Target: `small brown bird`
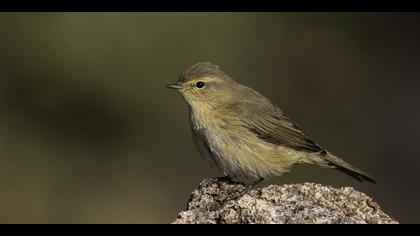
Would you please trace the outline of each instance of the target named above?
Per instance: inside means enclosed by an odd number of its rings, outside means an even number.
[[[304,134],[300,127],[285,116],[281,110],[266,98],[254,90],[236,82],[219,68],[219,66],[206,62],[196,64],[187,69],[179,78],[177,82],[166,87],[178,90],[188,105],[191,130],[196,145],[203,158],[227,175],[225,178],[251,178],[253,181],[241,195],[245,193],[256,184],[267,178],[280,175],[288,171],[294,164],[301,163],[315,164],[324,167],[335,168],[361,181],[377,182],[370,175],[354,167],[327,151]]]

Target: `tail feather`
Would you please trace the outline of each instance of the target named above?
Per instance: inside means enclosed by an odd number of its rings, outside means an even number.
[[[361,170],[354,167],[349,164],[341,159],[327,152],[323,156],[321,153],[321,159],[323,159],[328,167],[334,168],[356,179],[361,182],[366,181],[377,184],[377,181],[370,175],[366,173]]]

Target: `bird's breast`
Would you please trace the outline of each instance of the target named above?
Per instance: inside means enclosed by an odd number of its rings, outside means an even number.
[[[253,133],[233,114],[223,114],[215,110],[211,111],[202,109],[198,110],[190,109],[190,124],[196,144],[202,156],[216,164],[219,169],[230,176],[242,176],[258,178],[283,173],[299,157],[288,149],[262,140]]]

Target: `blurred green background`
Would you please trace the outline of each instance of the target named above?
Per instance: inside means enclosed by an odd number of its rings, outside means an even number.
[[[189,129],[186,105],[178,94],[163,87],[173,81],[190,65],[202,61],[210,61],[218,65],[239,82],[254,88],[277,104],[313,138],[332,152],[376,177],[380,184],[359,183],[337,171],[308,166],[295,167],[292,172],[265,184],[278,184],[309,181],[336,186],[352,186],[375,198],[387,213],[404,223],[420,223],[420,190],[417,185],[420,178],[420,128],[418,124],[420,119],[420,14],[374,13],[0,13],[0,223],[164,223],[173,221],[179,211],[184,210],[191,191],[206,177],[213,177],[221,174],[210,169],[195,150]]]

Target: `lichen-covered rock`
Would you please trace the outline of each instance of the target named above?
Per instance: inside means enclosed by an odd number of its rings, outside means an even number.
[[[252,190],[247,194],[235,200],[228,200],[229,196],[244,189],[244,185],[236,183],[206,179],[200,184],[198,189],[194,190],[189,201],[187,210],[180,213],[174,223],[179,224],[215,224],[219,223],[236,224],[260,223],[265,224],[273,223],[280,224],[290,223],[295,224],[305,224],[309,223],[324,224],[380,224],[399,223],[382,211],[379,205],[366,195],[350,187],[334,188],[312,183],[296,184],[289,184],[281,186],[271,185],[267,187]]]

